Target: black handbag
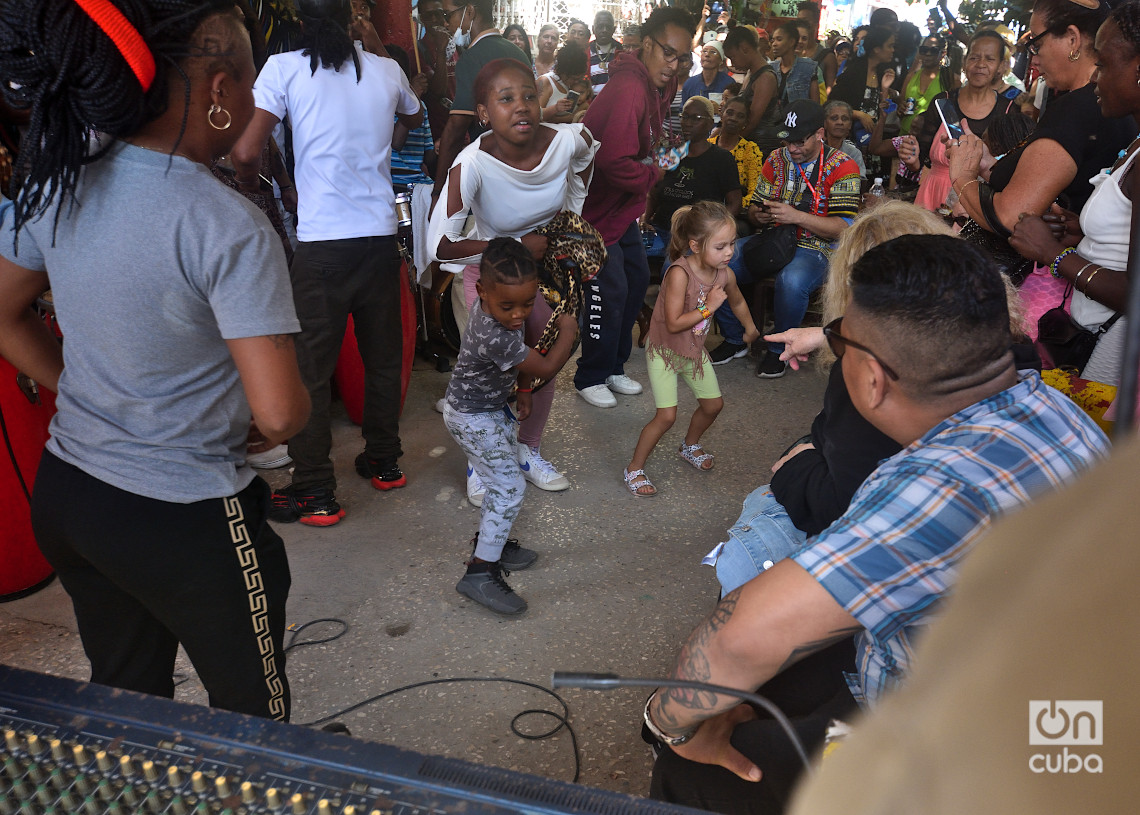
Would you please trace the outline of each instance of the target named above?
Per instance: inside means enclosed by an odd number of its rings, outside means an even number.
[[[1043,313],[1038,321],[1038,344],[1042,355],[1052,361],[1054,367],[1073,370],[1079,375],[1087,364],[1101,336],[1107,332],[1122,315],[1117,311],[1094,332],[1084,328],[1073,321],[1065,306],[1074,286],[1071,281],[1066,288],[1060,305]]]
[[[1034,262],[1025,258],[1014,250],[1005,238],[984,228],[971,218],[962,227],[959,237],[974,245],[987,251],[1001,271],[1008,276],[1015,285],[1020,286],[1033,270]]]
[[[789,223],[768,227],[749,238],[742,250],[742,260],[753,277],[758,279],[773,277],[791,261],[797,248],[797,227]],[[805,194],[795,208],[805,212],[811,212],[811,200],[805,190]],[[813,173],[814,183],[818,184],[821,171],[822,161],[817,160]]]

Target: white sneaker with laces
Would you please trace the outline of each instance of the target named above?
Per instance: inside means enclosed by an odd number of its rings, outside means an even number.
[[[261,453],[247,454],[246,460],[248,465],[256,469],[276,469],[292,463],[286,444],[280,444]]]
[[[606,385],[611,391],[625,395],[636,395],[642,393],[643,387],[640,383],[623,374],[607,376]]]
[[[486,489],[478,474],[473,469],[469,463],[466,470],[467,478],[466,491],[468,500],[474,507],[481,507],[485,495]]]
[[[609,408],[616,407],[617,401],[610,389],[607,385],[600,384],[580,389],[578,391],[579,395],[590,404],[596,407],[603,408]]]
[[[539,454],[539,449],[520,442],[517,446],[517,455],[520,467],[525,479],[539,488],[548,491],[561,491],[569,488],[570,482]]]

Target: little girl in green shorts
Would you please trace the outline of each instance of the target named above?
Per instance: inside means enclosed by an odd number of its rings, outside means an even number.
[[[724,406],[715,372],[704,346],[712,314],[725,300],[745,328],[744,341],[747,345],[760,337],[728,263],[733,256],[736,233],[735,219],[722,204],[704,200],[676,210],[671,221],[672,236],[667,256],[678,258],[666,269],[647,335],[648,372],[657,412],[641,432],[632,458],[623,475],[630,493],[643,498],[658,492],[643,470],[650,454],[676,419],[678,377],[683,378],[699,401],[678,454],[699,470],[711,470],[715,459],[701,448],[700,439]]]

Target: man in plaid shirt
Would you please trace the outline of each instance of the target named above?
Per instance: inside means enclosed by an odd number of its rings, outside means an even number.
[[[864,482],[844,516],[789,557],[725,596],[713,614],[693,632],[678,658],[674,676],[749,690],[759,688],[795,717],[809,750],[820,743],[829,718],[851,714],[857,703],[871,704],[905,679],[916,639],[953,586],[961,560],[996,517],[1070,481],[1108,454],[1108,440],[1084,413],[1032,371],[1015,370],[1004,282],[987,254],[949,236],[913,235],[898,238],[869,250],[852,270],[852,301],[847,313],[824,329],[854,406],[870,423],[903,446]],[[651,793],[659,798],[726,813],[776,812],[783,807],[800,768],[794,753],[771,719],[757,720],[754,711],[728,696],[673,690],[657,691],[646,710],[647,726],[665,744],[655,767]]]

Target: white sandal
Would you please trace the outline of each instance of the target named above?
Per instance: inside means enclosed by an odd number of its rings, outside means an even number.
[[[683,443],[678,450],[678,454],[695,468],[702,471],[707,471],[712,469],[715,458],[712,454],[704,453],[701,444],[687,445]],[[710,462],[709,467],[704,466],[705,462]]]
[[[638,497],[650,497],[657,494],[657,490],[645,473],[643,469],[639,469],[632,472],[627,471],[623,471],[623,476],[627,487],[632,494]],[[650,488],[652,492],[640,492],[639,490],[646,487]]]

